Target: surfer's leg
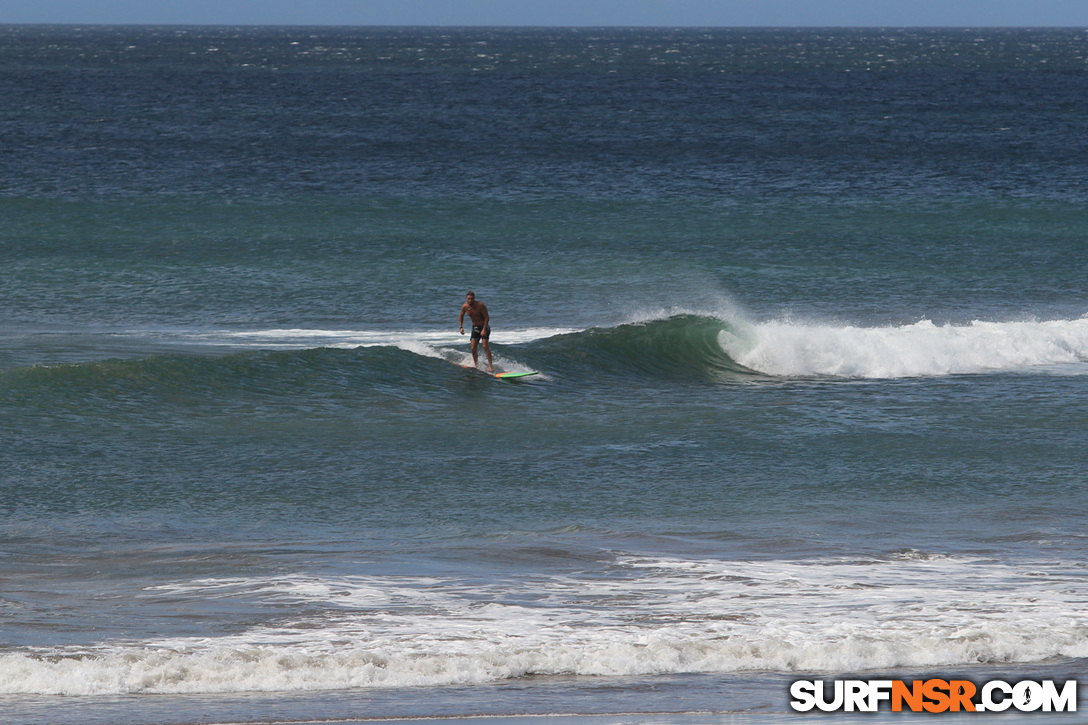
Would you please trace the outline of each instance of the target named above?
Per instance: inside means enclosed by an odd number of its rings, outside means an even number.
[[[474,366],[478,366],[478,343],[476,339],[471,340],[471,352],[473,360]]]
[[[488,372],[493,372],[492,353],[491,353],[488,340],[485,337],[482,342],[486,354],[488,365]]]

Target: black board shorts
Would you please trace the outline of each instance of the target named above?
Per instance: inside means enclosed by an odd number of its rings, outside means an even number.
[[[481,331],[480,326],[473,326],[470,339],[474,341],[478,341],[481,339],[488,340],[491,333],[491,329],[489,325]]]

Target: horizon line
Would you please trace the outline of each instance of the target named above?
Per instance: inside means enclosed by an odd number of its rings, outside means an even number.
[[[401,29],[597,29],[727,30],[736,29],[796,30],[805,29],[832,30],[897,30],[901,29],[930,30],[988,30],[995,29],[1088,30],[1088,25],[916,25],[824,25],[814,24],[792,25],[757,25],[753,24],[723,25],[682,24],[675,25],[609,24],[414,24],[378,23],[349,24],[345,23],[284,23],[280,22],[264,23],[242,22],[238,23],[216,22],[109,22],[101,21],[79,22],[10,22],[0,21],[0,27],[26,26],[31,27],[82,27],[86,26],[107,27],[195,27],[306,28],[378,28]]]

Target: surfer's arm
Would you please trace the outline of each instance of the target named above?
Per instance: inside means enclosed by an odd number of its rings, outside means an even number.
[[[458,322],[460,334],[464,334],[463,320],[465,313],[465,306],[463,305],[460,311]]]

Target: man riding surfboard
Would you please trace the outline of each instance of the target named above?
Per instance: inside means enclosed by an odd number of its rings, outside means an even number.
[[[482,341],[488,364],[488,372],[493,372],[492,355],[489,345],[490,330],[489,321],[489,314],[485,304],[476,300],[474,291],[469,291],[466,295],[466,301],[460,309],[459,320],[460,335],[466,334],[463,323],[464,317],[467,313],[472,323],[471,340],[471,350],[474,366],[478,366],[478,343]]]

